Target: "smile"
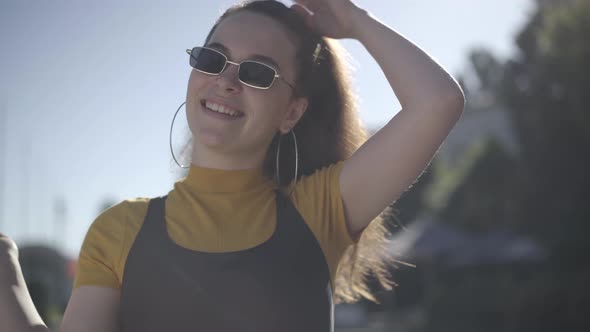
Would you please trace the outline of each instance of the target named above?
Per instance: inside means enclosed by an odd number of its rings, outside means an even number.
[[[238,111],[227,106],[210,101],[206,100],[202,100],[201,103],[204,108],[209,111],[229,117],[238,118],[244,115],[242,112]]]

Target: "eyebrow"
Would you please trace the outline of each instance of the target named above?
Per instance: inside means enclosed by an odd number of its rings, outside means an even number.
[[[251,60],[256,60],[264,62],[274,66],[277,70],[280,70],[280,67],[276,61],[272,58],[271,57],[259,54],[253,54],[248,58]],[[231,53],[227,47],[222,44],[218,42],[214,42],[206,45],[204,46],[213,48],[218,49],[223,52],[229,57]]]

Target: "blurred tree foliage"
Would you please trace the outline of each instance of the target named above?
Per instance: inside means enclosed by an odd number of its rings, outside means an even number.
[[[466,112],[480,112],[507,111],[519,146],[516,155],[510,153],[494,138],[472,143],[471,147],[455,165],[447,165],[438,158],[431,165],[432,183],[425,192],[426,204],[445,222],[476,232],[484,232],[501,227],[536,239],[550,256],[541,264],[523,262],[492,266],[474,266],[471,274],[455,269],[438,270],[430,288],[435,296],[428,310],[425,331],[468,330],[488,331],[590,330],[590,319],[586,316],[590,306],[590,239],[590,112],[590,0],[538,0],[536,11],[517,36],[518,54],[506,61],[499,61],[488,50],[475,50],[469,55],[473,76],[461,80],[467,95]],[[460,319],[453,318],[463,312]]]
[[[445,207],[439,214],[441,219],[462,228],[477,232],[483,232],[501,228],[510,228],[514,223],[513,217],[514,211],[514,190],[520,186],[516,174],[517,164],[496,140],[490,139],[475,145],[465,157],[464,167],[471,167],[466,171],[460,168],[457,172],[461,179],[458,183],[456,189],[446,202]]]
[[[516,40],[521,52],[519,57],[508,62],[504,69],[502,83],[498,92],[510,112],[521,146],[521,159],[523,170],[519,175],[524,183],[519,193],[516,219],[522,221],[521,230],[530,231],[554,254],[556,264],[575,267],[590,253],[590,241],[586,238],[590,231],[590,205],[587,201],[590,197],[590,115],[587,108],[590,103],[590,45],[587,40],[590,33],[590,0],[570,1],[542,1],[538,11]],[[583,264],[588,265],[589,259]]]
[[[441,214],[444,220],[469,228],[483,231],[496,227],[506,227],[535,237],[552,253],[555,263],[577,268],[582,257],[590,254],[590,241],[586,238],[590,231],[590,174],[590,114],[587,109],[590,104],[590,44],[587,40],[590,35],[590,1],[538,1],[538,9],[515,40],[520,53],[503,64],[485,50],[474,51],[469,57],[478,83],[466,86],[468,97],[467,112],[479,111],[484,112],[492,108],[507,109],[514,127],[519,146],[519,157],[513,158],[494,141],[485,142],[475,145],[456,169],[449,170],[441,163],[434,163],[435,185],[430,190],[429,195],[448,196]]]

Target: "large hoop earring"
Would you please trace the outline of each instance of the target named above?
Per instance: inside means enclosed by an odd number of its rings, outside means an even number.
[[[280,188],[281,181],[280,183],[279,163],[280,149],[282,138],[285,135],[281,135],[279,138],[277,146],[276,161],[276,180]],[[298,170],[298,149],[296,137],[294,130],[291,130],[290,132],[293,138],[294,145],[295,151],[295,174],[294,179],[288,183],[290,183],[294,180],[295,181],[297,180]]]
[[[169,139],[170,151],[173,158],[173,159],[178,166],[182,168],[190,168],[190,164],[189,166],[181,165],[176,158],[173,150],[172,143],[172,138],[173,126],[177,115],[179,111],[186,103],[186,101],[180,105],[174,115],[170,128],[170,134]]]

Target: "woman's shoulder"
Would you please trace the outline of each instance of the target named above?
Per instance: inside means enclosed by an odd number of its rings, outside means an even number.
[[[342,160],[317,169],[309,174],[301,176],[295,184],[293,189],[295,193],[299,193],[301,195],[313,195],[324,191],[333,191],[330,189],[339,189],[333,187],[339,185],[339,177],[344,161]]]
[[[90,227],[90,231],[112,232],[118,230],[123,232],[123,229],[128,227],[135,228],[140,226],[147,213],[147,209],[151,198],[145,197],[138,197],[136,198],[123,200],[107,208],[98,215]]]
[[[107,208],[99,214],[99,218],[114,218],[127,217],[131,215],[141,214],[147,211],[148,204],[152,198],[146,197],[136,197],[138,198],[126,199],[121,201]]]
[[[340,204],[334,204],[340,201],[339,175],[343,165],[343,160],[335,163],[327,165],[318,169],[307,175],[301,176],[296,183],[287,189],[291,199],[298,211],[310,218],[313,214],[315,219],[321,214],[327,213],[331,209],[338,209]]]
[[[123,267],[122,262],[123,253],[127,251],[131,242],[137,231],[141,226],[149,204],[150,198],[136,198],[121,201],[107,208],[98,215],[89,227],[81,248],[79,257],[75,283],[75,287],[82,285],[95,285],[119,288],[122,278]]]

